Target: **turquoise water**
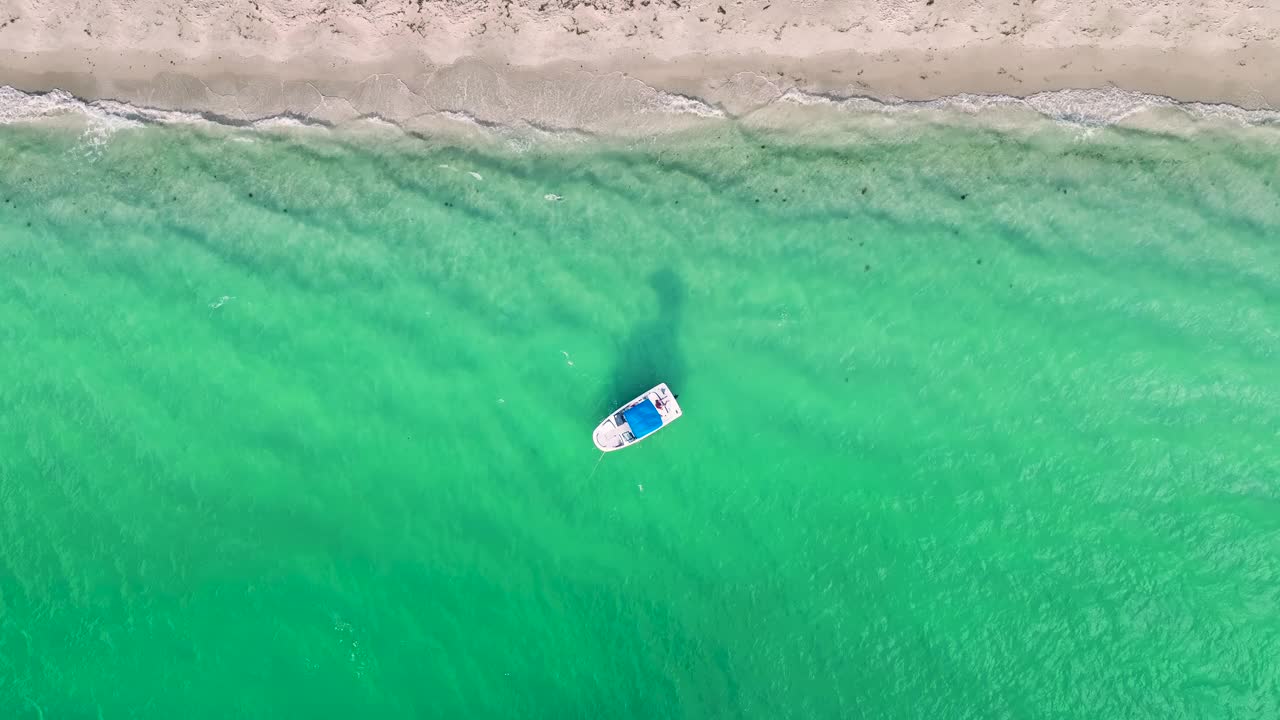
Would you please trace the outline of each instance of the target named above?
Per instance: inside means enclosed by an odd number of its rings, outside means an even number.
[[[1274,132],[1207,130],[1189,136],[1038,125],[998,132],[975,124],[873,121],[800,134],[732,126],[655,140],[465,147],[401,136],[149,127],[99,136],[61,127],[0,126],[0,716],[8,718],[1265,718],[1280,711],[1280,145]],[[589,431],[606,411],[660,380],[679,392],[686,417],[638,447],[600,458]]]

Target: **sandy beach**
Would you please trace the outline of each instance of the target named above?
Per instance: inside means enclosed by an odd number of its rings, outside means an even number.
[[[658,104],[687,103],[687,114],[744,115],[794,91],[829,97],[924,100],[968,93],[1025,96],[1062,89],[1115,88],[1191,102],[1226,103],[1256,110],[1280,106],[1280,8],[1271,0],[1218,0],[1205,3],[1071,0],[856,0],[852,2],[683,0],[569,2],[329,0],[202,0],[183,4],[154,0],[110,0],[89,8],[66,0],[1,0],[0,5],[0,83],[29,93],[60,89],[87,100],[112,99],[141,107],[195,111],[238,122],[282,115],[331,124],[369,115],[412,126],[443,116],[497,124],[520,122],[556,128],[593,128]]]

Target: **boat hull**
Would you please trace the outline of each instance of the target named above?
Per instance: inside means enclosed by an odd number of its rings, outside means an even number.
[[[597,449],[603,452],[612,452],[638,443],[682,417],[682,410],[675,395],[665,383],[661,383],[612,412],[599,423],[593,432],[593,441]],[[647,401],[655,412],[650,412],[650,408],[644,406]]]

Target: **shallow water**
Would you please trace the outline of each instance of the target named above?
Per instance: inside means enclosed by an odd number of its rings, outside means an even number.
[[[110,132],[20,124],[0,128],[0,670],[0,714],[6,717],[201,718],[239,717],[1243,718],[1277,715],[1280,565],[1280,147],[1275,132],[1210,130],[1187,137],[1037,123],[1016,130],[884,119],[785,134],[734,124],[659,140],[464,147],[402,135],[151,127]],[[602,414],[660,380],[679,392],[686,417],[638,447],[600,459],[588,435]]]

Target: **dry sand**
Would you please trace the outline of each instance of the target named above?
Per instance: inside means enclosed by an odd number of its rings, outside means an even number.
[[[410,124],[444,116],[478,121],[586,128],[661,105],[693,113],[741,115],[773,101],[793,87],[810,94],[920,100],[973,92],[1024,96],[1047,90],[1114,87],[1190,101],[1229,103],[1248,108],[1280,108],[1280,0],[849,0],[763,0],[748,3],[719,0],[445,0],[104,0],[0,0],[0,83],[31,92],[60,88],[86,99],[114,99],[140,106],[200,111],[238,121],[286,114],[329,123],[370,115]]]

